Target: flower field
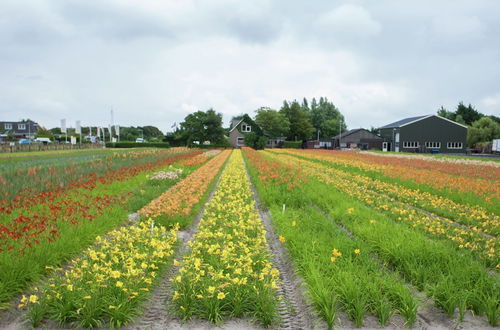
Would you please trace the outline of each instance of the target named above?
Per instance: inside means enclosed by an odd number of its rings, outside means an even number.
[[[4,176],[7,182],[1,186],[4,198],[1,202],[0,215],[0,302],[4,302],[16,295],[28,284],[47,272],[45,266],[56,266],[86,245],[91,243],[97,235],[101,235],[124,221],[127,215],[127,209],[134,204],[140,205],[145,203],[144,196],[157,194],[157,190],[170,186],[173,182],[166,182],[157,187],[149,184],[146,176],[150,172],[185,160],[202,153],[181,148],[162,151],[151,150],[124,152],[108,152],[94,156],[67,154],[68,159],[59,159],[39,157],[18,162],[19,171],[12,171],[13,163],[2,168],[0,175]],[[30,189],[28,185],[30,180],[35,188]],[[20,187],[15,193],[13,187]],[[67,173],[76,173],[73,177]],[[40,181],[46,184],[40,186]]]
[[[382,326],[397,314],[405,319],[404,326],[412,326],[418,319],[418,312],[422,303],[413,292],[420,292],[444,314],[461,322],[467,315],[484,316],[483,326],[498,324],[500,301],[498,274],[499,265],[498,212],[487,204],[495,200],[494,194],[489,195],[489,200],[480,205],[473,205],[466,191],[460,200],[458,192],[440,191],[409,183],[371,174],[374,170],[354,153],[345,152],[284,150],[275,149],[257,152],[246,148],[244,152],[255,184],[261,198],[270,210],[272,220],[303,277],[317,312],[329,326],[334,326],[339,311],[343,311],[357,326],[361,326],[369,314],[376,317]],[[462,169],[448,169],[446,173],[465,173]],[[275,176],[271,185],[267,178],[270,174]],[[406,173],[414,170],[407,166]]]
[[[478,162],[450,162],[339,151],[283,149],[201,150],[175,148],[166,150],[97,150],[93,153],[64,153],[32,158],[0,159],[0,236],[0,327],[12,328],[35,327],[103,327],[148,328],[157,324],[167,328],[204,328],[208,322],[227,327],[262,328],[331,328],[356,327],[379,328],[485,328],[498,326],[500,307],[500,229],[499,176],[498,167]],[[20,323],[10,323],[15,314]]]

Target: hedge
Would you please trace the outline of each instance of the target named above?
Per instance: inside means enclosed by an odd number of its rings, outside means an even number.
[[[149,147],[160,148],[169,148],[170,144],[167,142],[155,142],[147,143],[149,142],[144,143],[128,142],[107,142],[105,147],[112,148],[135,148],[140,147],[145,148]]]
[[[283,146],[283,148],[301,148],[302,146],[302,141],[284,141]]]

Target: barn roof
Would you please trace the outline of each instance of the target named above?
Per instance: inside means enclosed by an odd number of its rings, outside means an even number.
[[[341,135],[341,138],[343,138],[352,134],[356,132],[362,130],[366,130],[362,128],[356,128],[358,129],[353,129],[343,132],[342,133],[332,138],[334,139],[338,139],[339,137],[339,135]]]
[[[379,128],[379,129],[392,128],[397,128],[409,123],[422,119],[429,116],[430,115],[423,115],[421,116],[411,117],[400,120],[386,125]]]
[[[461,124],[446,118],[442,117],[438,115],[425,115],[421,116],[406,118],[396,122],[380,127],[379,129],[396,128],[397,128],[408,125],[414,122],[415,122],[431,117],[436,117],[450,122],[456,125],[461,126],[465,128],[467,128],[467,126]]]

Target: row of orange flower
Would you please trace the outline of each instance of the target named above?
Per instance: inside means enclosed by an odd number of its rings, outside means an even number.
[[[181,181],[177,183],[155,200],[141,209],[138,213],[144,216],[154,218],[163,215],[171,216],[178,215],[185,215],[189,214],[193,206],[197,204],[205,193],[207,188],[215,177],[231,152],[227,149],[213,158],[204,165],[196,170]]]

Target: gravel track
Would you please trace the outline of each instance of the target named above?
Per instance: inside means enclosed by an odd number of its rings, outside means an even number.
[[[326,324],[319,317],[314,314],[312,305],[307,302],[306,298],[306,288],[301,278],[297,275],[288,253],[279,240],[272,224],[269,211],[263,206],[251,181],[247,169],[247,176],[250,182],[255,202],[265,229],[267,242],[272,255],[272,263],[274,267],[280,271],[280,278],[281,282],[278,291],[278,295],[281,299],[278,308],[279,315],[281,319],[281,324],[276,328],[281,329],[303,329],[326,328]]]

